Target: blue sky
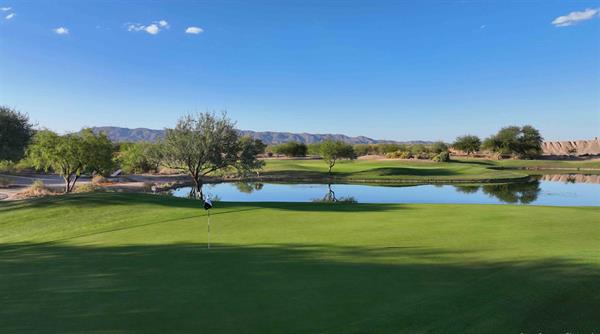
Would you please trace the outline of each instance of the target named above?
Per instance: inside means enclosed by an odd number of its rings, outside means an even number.
[[[26,112],[41,126],[61,132],[102,125],[157,128],[171,127],[182,114],[211,110],[226,110],[242,129],[345,134],[397,140],[450,140],[466,132],[486,136],[507,125],[531,124],[539,128],[546,139],[585,139],[600,135],[600,36],[599,1],[317,1],[0,1],[0,103]]]

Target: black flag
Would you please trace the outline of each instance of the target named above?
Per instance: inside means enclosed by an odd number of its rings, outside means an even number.
[[[212,207],[213,206],[211,201],[209,200],[211,199],[206,199],[203,206],[205,210],[211,209]]]

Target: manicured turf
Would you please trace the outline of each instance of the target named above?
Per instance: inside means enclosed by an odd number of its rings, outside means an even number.
[[[592,333],[600,329],[600,226],[600,207],[540,207],[477,205],[339,205],[304,203],[218,203],[212,213],[212,249],[206,250],[206,216],[195,201],[158,196],[104,193],[68,196],[22,202],[0,203],[0,325],[3,333],[51,332],[66,333],[168,333],[173,332],[224,333]]]
[[[333,176],[337,181],[390,182],[405,182],[409,181],[424,182],[452,182],[502,180],[519,179],[527,176],[525,172],[510,170],[495,170],[493,164],[489,165],[479,162],[465,162],[437,163],[432,161],[366,160],[357,160],[355,161],[340,161],[333,167]],[[266,161],[266,166],[260,174],[264,177],[279,177],[286,180],[301,179],[312,179],[327,178],[328,165],[321,160],[271,159]]]

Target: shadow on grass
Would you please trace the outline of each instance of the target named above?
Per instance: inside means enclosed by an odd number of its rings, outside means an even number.
[[[477,263],[460,261],[474,254],[435,249],[405,247],[369,248],[320,245],[266,245],[246,246],[218,245],[208,251],[204,245],[186,244],[109,247],[82,247],[59,245],[0,244],[0,293],[3,303],[0,313],[2,333],[44,332],[130,332],[153,333],[177,332],[241,333],[322,332],[343,333],[358,332],[515,333],[592,332],[600,326],[597,311],[600,307],[600,271],[598,267],[556,259],[534,262]]]
[[[367,170],[357,174],[365,173],[369,174],[372,173],[376,175],[387,176],[398,176],[402,175],[419,176],[445,176],[460,175],[455,171],[444,168],[420,168],[398,167],[388,167],[384,168],[375,168]]]
[[[136,193],[112,193],[93,193],[73,194],[7,202],[0,202],[0,214],[20,209],[53,207],[61,205],[81,208],[86,207],[132,205],[164,206],[181,208],[202,209],[200,201],[196,200],[168,196]],[[214,214],[222,214],[261,209],[275,209],[296,211],[337,212],[348,212],[352,211],[361,212],[398,210],[407,208],[400,205],[372,204],[326,203],[300,203],[278,202],[220,202],[215,204]],[[136,207],[137,210],[143,210],[145,207]]]

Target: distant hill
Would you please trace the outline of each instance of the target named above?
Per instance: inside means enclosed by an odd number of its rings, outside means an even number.
[[[259,139],[266,144],[278,144],[293,141],[295,141],[307,144],[319,142],[329,139],[343,141],[352,144],[366,144],[389,143],[400,143],[395,141],[385,140],[378,140],[363,136],[353,137],[340,134],[317,134],[303,133],[273,132],[269,131],[261,132],[246,130],[239,130],[241,135],[251,136],[252,138]],[[105,133],[113,142],[124,142],[155,141],[164,137],[164,130],[158,130],[143,128],[135,128],[135,129],[107,126],[109,127],[93,127],[92,130],[96,133]],[[429,144],[429,141],[409,141],[404,143],[411,143]]]

